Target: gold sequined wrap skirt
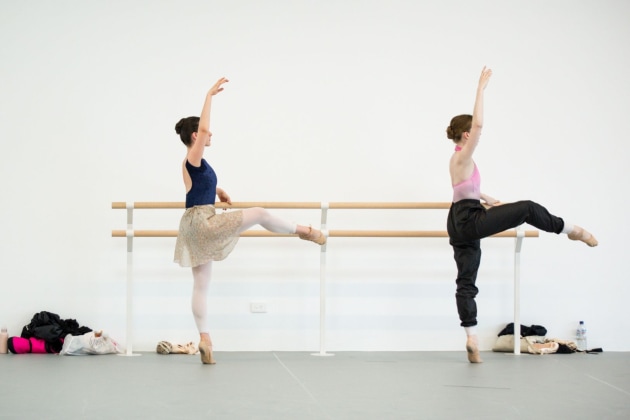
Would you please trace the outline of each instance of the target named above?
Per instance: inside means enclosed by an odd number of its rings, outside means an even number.
[[[210,205],[189,207],[181,217],[174,255],[174,261],[183,267],[194,267],[212,261],[219,261],[225,259],[234,248],[239,239],[238,230],[242,222],[242,210],[225,212],[217,214],[214,206]]]

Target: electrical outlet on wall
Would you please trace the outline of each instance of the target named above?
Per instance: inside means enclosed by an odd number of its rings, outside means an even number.
[[[257,301],[255,302],[250,302],[250,312],[253,313],[266,313],[267,311],[267,302]]]

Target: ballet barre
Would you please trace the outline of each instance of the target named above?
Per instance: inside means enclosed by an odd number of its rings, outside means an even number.
[[[448,237],[447,231],[408,231],[386,230],[328,230],[326,237],[371,237],[416,238],[420,237],[429,238],[444,238]],[[178,230],[140,230],[133,230],[131,237],[178,237]],[[239,235],[242,237],[294,237],[298,234],[285,234],[254,230],[249,230]],[[517,232],[511,231],[505,231],[491,236],[497,238],[517,238]],[[127,237],[129,231],[123,230],[112,230],[112,237]],[[538,237],[538,231],[523,231],[525,237]]]
[[[451,204],[447,202],[331,202],[327,203],[323,202],[262,202],[235,202],[231,204],[221,202],[214,205],[215,208],[227,209],[232,208],[236,209],[241,208],[262,207],[268,209],[321,209],[324,204],[330,209],[436,209],[449,209]],[[122,202],[112,202],[112,209],[126,209],[130,206],[137,209],[185,209],[185,202],[136,202],[132,203]]]
[[[414,210],[428,209],[437,210],[449,210],[451,202],[235,202],[231,204],[223,203],[216,203],[214,208],[227,209],[239,209],[255,207],[262,207],[268,209],[308,209],[321,210],[321,230],[327,237],[368,238],[382,237],[395,238],[448,238],[448,232],[440,230],[327,230],[327,211],[332,209],[377,210],[399,210],[403,209]],[[177,237],[178,230],[134,230],[133,225],[133,214],[135,209],[185,209],[185,202],[112,202],[112,209],[127,209],[127,230],[112,230],[112,237],[127,237],[127,306],[127,347],[125,355],[129,356],[134,355],[132,349],[133,325],[132,319],[133,297],[132,289],[133,279],[133,237]],[[524,237],[539,237],[538,230],[524,230],[520,227],[515,229],[502,232],[491,237],[498,238],[515,238],[514,257],[514,354],[520,354],[520,317],[520,256]],[[320,351],[312,355],[323,356],[331,356],[325,349],[326,282],[326,243],[320,249]],[[249,230],[242,233],[240,237],[287,237],[298,236],[295,234],[282,234],[258,230]]]

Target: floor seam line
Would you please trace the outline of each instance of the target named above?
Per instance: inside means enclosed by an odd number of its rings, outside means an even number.
[[[274,351],[273,354],[277,361],[287,372],[299,385],[309,396],[317,405],[322,411],[326,416],[328,418],[332,418],[326,411],[322,405],[318,400],[306,386],[299,379],[280,359]]]
[[[593,376],[587,374],[586,376],[597,381],[614,389],[625,394],[630,396],[630,392],[627,391],[621,388],[615,386],[607,382]]]

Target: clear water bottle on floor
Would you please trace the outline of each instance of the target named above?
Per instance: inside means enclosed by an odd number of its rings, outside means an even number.
[[[576,333],[576,342],[578,350],[582,351],[586,351],[587,349],[587,332],[584,321],[579,321],[579,324]]]
[[[0,330],[0,354],[4,354],[8,353],[8,337],[7,328],[3,326]]]

